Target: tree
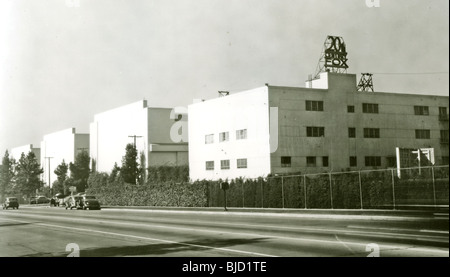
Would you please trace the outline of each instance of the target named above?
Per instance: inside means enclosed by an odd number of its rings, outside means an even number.
[[[91,173],[93,173],[97,172],[96,161],[97,160],[93,159],[91,161]]]
[[[140,154],[140,162],[138,170],[137,183],[141,185],[142,185],[145,183],[146,167],[145,155],[143,151]]]
[[[6,194],[10,192],[12,186],[12,182],[14,175],[13,167],[15,162],[13,158],[9,158],[9,154],[7,150],[6,151],[4,156],[2,159],[2,163],[0,169],[0,199],[3,204],[3,202]]]
[[[67,176],[68,170],[68,166],[65,162],[64,159],[61,164],[57,166],[54,172],[57,176],[57,180],[53,182],[53,193],[61,193],[65,194],[68,189],[69,188],[65,188],[64,184],[66,180],[69,177]]]
[[[85,151],[81,151],[76,157],[74,163],[70,163],[69,166],[70,173],[72,180],[73,185],[77,187],[77,191],[80,192],[84,192],[87,187],[87,182],[90,172],[89,163],[90,165],[90,158],[87,152]]]
[[[136,184],[137,178],[139,175],[139,171],[137,159],[138,155],[136,147],[132,144],[127,144],[126,149],[126,153],[122,160],[121,173],[121,175],[125,183]]]
[[[117,163],[115,163],[110,175],[109,174],[108,181],[110,183],[111,183],[117,180],[118,176],[119,178],[120,170],[121,170],[120,167],[118,167]]]
[[[15,185],[15,190],[20,192],[26,195],[31,195],[35,193],[35,191],[40,189],[43,187],[43,183],[40,179],[40,175],[44,172],[39,163],[34,153],[31,150],[26,156],[23,152],[16,166]]]

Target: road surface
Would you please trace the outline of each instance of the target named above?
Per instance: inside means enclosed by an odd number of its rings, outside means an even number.
[[[99,211],[67,210],[57,207],[23,205],[19,210],[0,210],[0,257],[63,257],[70,256],[93,257],[126,257],[130,256],[181,257],[362,257],[370,256],[393,257],[449,257],[449,219],[448,212],[432,212],[405,216],[394,213],[351,214],[321,211],[301,211],[290,213],[254,212],[210,210],[132,209],[103,209]]]

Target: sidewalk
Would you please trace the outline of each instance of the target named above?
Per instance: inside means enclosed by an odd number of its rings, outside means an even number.
[[[233,215],[244,216],[248,215],[255,216],[295,217],[297,218],[346,219],[373,220],[415,220],[419,219],[444,220],[449,220],[448,207],[434,210],[368,210],[330,209],[300,209],[254,208],[240,208],[228,207],[226,212],[223,207],[206,207],[202,208],[196,207],[164,207],[142,206],[102,206],[102,209],[111,210],[122,210],[161,213],[173,213],[223,215]]]

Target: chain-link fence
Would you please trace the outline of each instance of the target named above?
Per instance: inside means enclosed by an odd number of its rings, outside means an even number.
[[[281,176],[253,179],[239,179],[231,181],[227,194],[227,206],[232,207],[265,208],[348,209],[391,209],[404,208],[410,206],[428,206],[435,207],[443,205],[449,205],[449,166],[435,166],[431,167],[396,169],[370,170],[297,175],[293,176]],[[210,182],[207,187],[207,207],[224,206],[224,193],[217,182]]]

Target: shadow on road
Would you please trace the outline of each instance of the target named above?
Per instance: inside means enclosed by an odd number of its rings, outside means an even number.
[[[28,223],[5,223],[7,224],[0,223],[0,228],[3,227],[17,226],[26,225],[35,224],[31,222],[26,222]]]
[[[187,241],[176,243],[159,243],[143,245],[129,246],[112,247],[84,249],[80,249],[80,257],[111,257],[134,256],[151,256],[170,255],[179,252],[190,251],[194,251],[198,252],[207,250],[211,250],[211,248],[224,248],[239,245],[244,245],[258,243],[265,240],[264,238],[256,238],[252,239],[211,239]],[[56,255],[51,256],[67,256],[67,253],[59,253]],[[42,253],[42,255],[36,254],[31,256],[50,256],[47,254]],[[205,246],[209,248],[200,247]]]

